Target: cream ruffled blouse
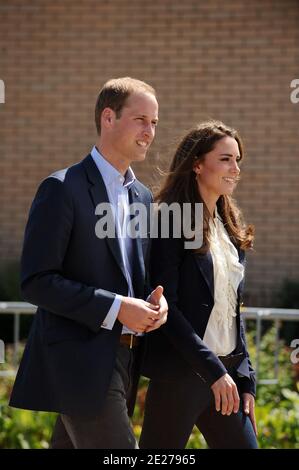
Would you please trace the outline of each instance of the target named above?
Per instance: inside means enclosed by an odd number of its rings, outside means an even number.
[[[208,347],[218,356],[224,356],[230,354],[236,347],[237,336],[236,317],[237,289],[244,276],[244,267],[239,261],[238,251],[231,241],[216,208],[214,219],[210,221],[211,235],[210,251],[212,256],[214,272],[214,306],[210,316],[203,340]]]

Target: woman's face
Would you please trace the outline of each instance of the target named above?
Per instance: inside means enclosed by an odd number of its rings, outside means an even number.
[[[231,195],[236,186],[240,170],[238,164],[240,157],[239,147],[237,142],[233,137],[226,136],[219,140],[215,145],[214,149],[205,155],[204,160],[195,164],[194,171],[196,174],[200,192],[203,198],[207,197],[211,198],[212,197],[217,199],[222,195]]]

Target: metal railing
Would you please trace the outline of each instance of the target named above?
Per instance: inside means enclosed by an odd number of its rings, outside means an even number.
[[[35,314],[37,307],[33,305],[26,302],[10,302],[0,301],[0,322],[1,320],[1,314],[10,314],[14,315],[13,338],[13,355],[12,360],[13,370],[0,370],[0,377],[2,376],[15,375],[18,364],[18,356],[20,345],[20,315],[25,314]],[[1,337],[1,322],[0,324],[0,339]]]
[[[279,353],[279,332],[281,321],[299,321],[299,309],[262,308],[252,307],[242,307],[241,310],[243,319],[245,320],[245,325],[247,320],[256,320],[256,337],[255,344],[256,348],[255,363],[255,369],[257,381],[260,384],[274,384],[278,382],[279,362],[278,363]],[[18,364],[18,358],[20,343],[20,315],[25,314],[35,314],[36,310],[36,306],[25,302],[6,302],[2,301],[0,304],[0,314],[14,314],[14,341],[12,362],[14,369],[12,370],[0,370],[0,376],[9,375],[14,375]],[[274,379],[259,379],[260,359],[261,348],[262,328],[262,321],[273,321],[275,326],[275,342],[274,365]],[[0,339],[1,337],[1,328],[0,330]]]
[[[255,370],[257,383],[262,384],[274,384],[278,383],[279,361],[278,363],[279,353],[279,335],[280,325],[282,321],[299,321],[299,309],[266,308],[242,307],[241,309],[242,315],[245,321],[251,319],[256,321],[256,338],[255,343],[256,347],[255,356]],[[274,379],[260,379],[259,376],[260,356],[261,350],[262,325],[263,320],[269,321],[273,321],[275,326],[275,340],[274,363]]]

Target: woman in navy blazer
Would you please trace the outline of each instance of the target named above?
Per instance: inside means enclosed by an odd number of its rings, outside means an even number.
[[[240,302],[243,285],[245,251],[253,246],[253,227],[245,225],[240,212],[231,196],[239,178],[239,164],[243,157],[242,141],[236,131],[217,121],[210,121],[196,126],[182,140],[175,154],[165,183],[156,198],[159,205],[159,223],[158,238],[152,239],[151,270],[152,284],[163,284],[169,307],[168,322],[158,330],[147,334],[143,374],[151,379],[149,385],[146,401],[144,422],[140,443],[140,448],[184,448],[195,424],[199,428],[211,448],[257,448],[256,426],[254,414],[255,376],[247,351],[243,323],[240,314]],[[164,238],[163,231],[166,218],[163,214],[161,203],[178,203],[180,208],[188,202],[192,208],[192,226],[196,233],[196,203],[202,203],[202,247],[195,249],[186,248],[186,237],[177,235],[170,231],[170,236]],[[177,223],[177,215],[172,216],[170,227]]]

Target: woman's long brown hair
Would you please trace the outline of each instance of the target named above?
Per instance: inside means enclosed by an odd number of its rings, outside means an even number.
[[[234,138],[238,143],[240,154],[240,161],[244,155],[242,142],[236,130],[227,126],[221,122],[212,120],[202,123],[190,130],[180,143],[171,162],[170,168],[165,181],[155,198],[156,202],[169,204],[176,202],[181,205],[184,203],[191,203],[192,211],[191,221],[194,230],[195,224],[194,217],[195,213],[194,209],[195,203],[203,203],[203,245],[196,251],[200,253],[204,253],[208,251],[210,242],[210,236],[209,221],[211,217],[207,207],[201,197],[198,187],[196,176],[193,170],[195,162],[199,162],[204,160],[206,154],[214,149],[216,142],[227,136]],[[241,212],[233,198],[227,195],[223,195],[218,198],[217,205],[218,212],[231,239],[236,247],[246,250],[252,247],[254,235],[254,227],[251,225],[246,225],[243,219]]]

